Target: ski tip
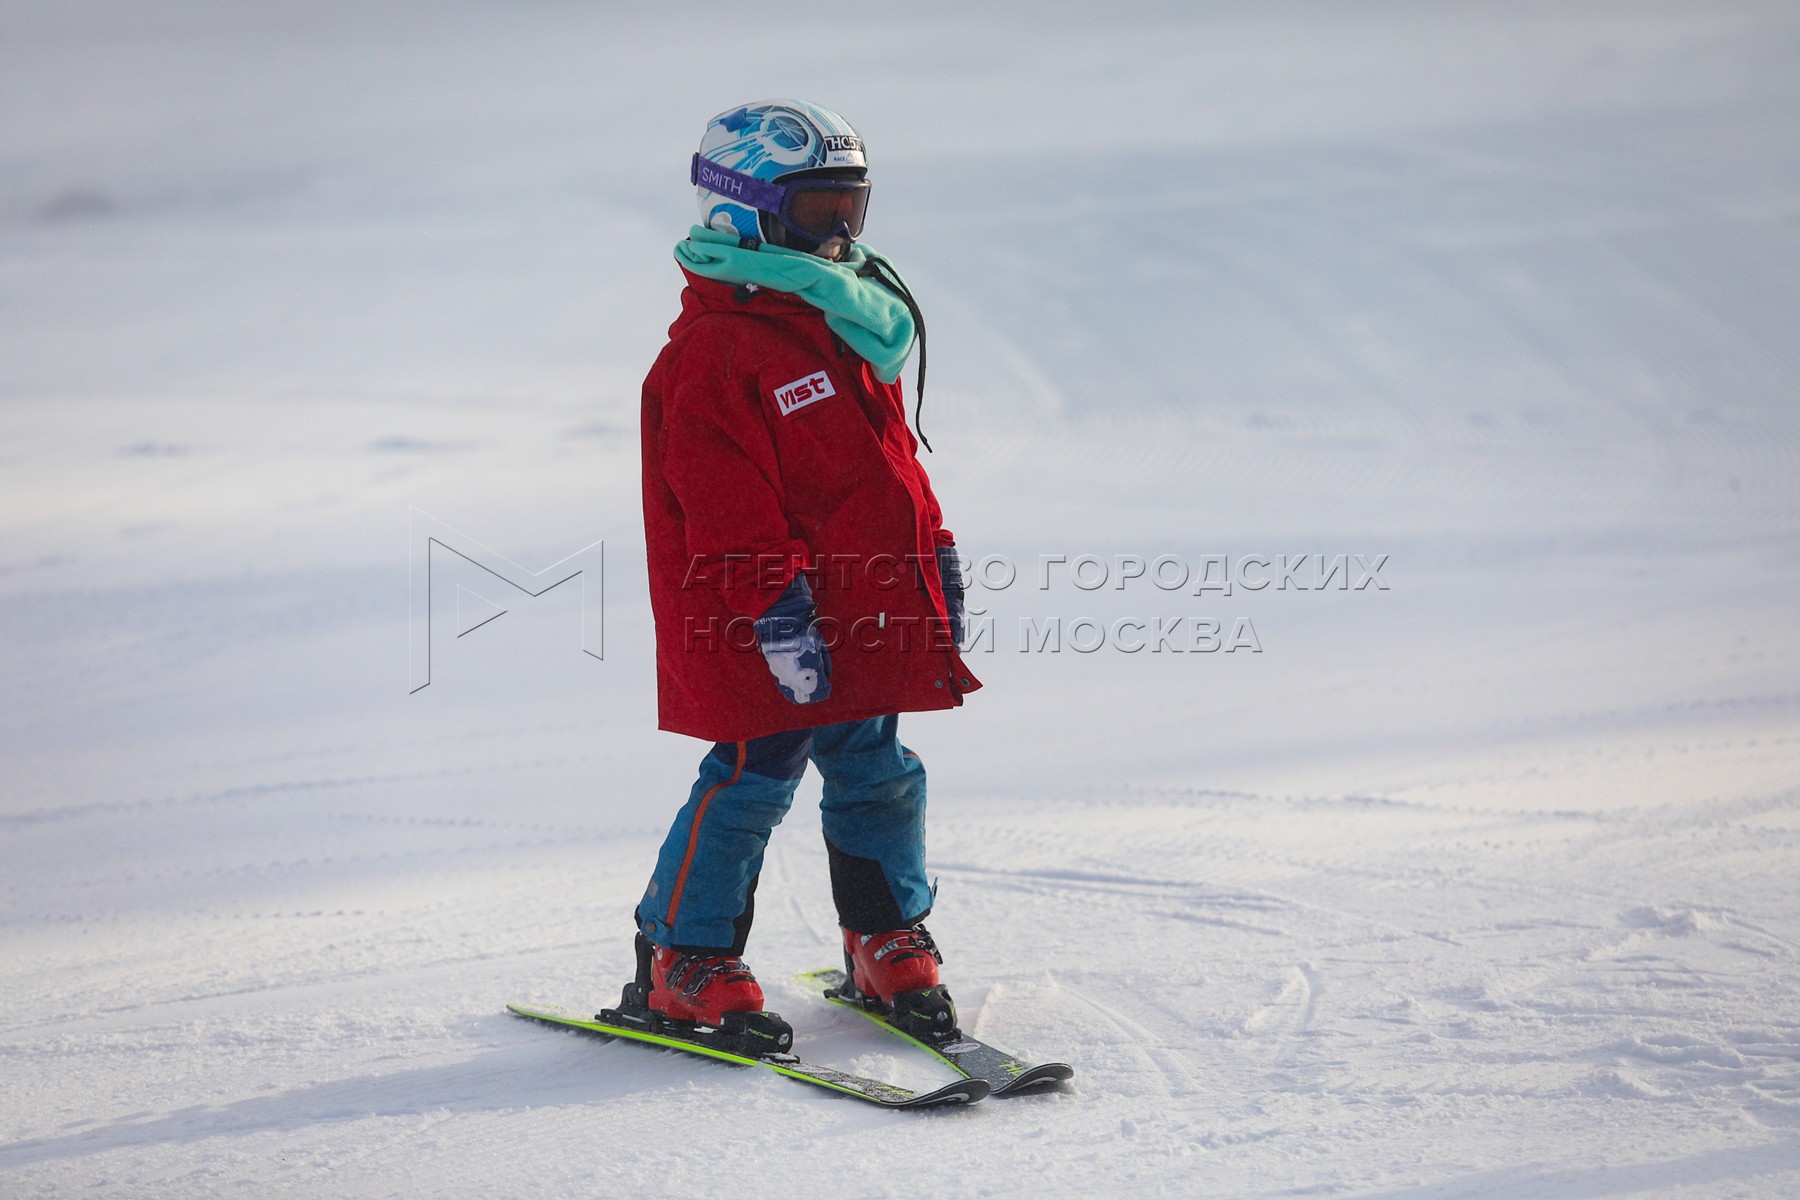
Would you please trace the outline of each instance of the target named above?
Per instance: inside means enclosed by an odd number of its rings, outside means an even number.
[[[1043,1063],[1032,1067],[993,1091],[994,1096],[1003,1098],[1026,1094],[1041,1094],[1062,1089],[1061,1085],[1073,1079],[1075,1072],[1069,1063]]]

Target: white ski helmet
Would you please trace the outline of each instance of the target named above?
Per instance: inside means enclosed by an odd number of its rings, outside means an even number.
[[[793,208],[794,190],[774,186],[782,179],[800,172],[817,173],[825,190],[848,194],[834,197],[842,232],[851,240],[860,234],[863,208],[867,198],[866,163],[861,138],[847,121],[834,111],[804,101],[777,99],[748,103],[715,116],[708,123],[691,168],[702,226],[746,238],[768,238],[774,223],[815,242],[830,234],[817,231],[818,218]],[[706,170],[708,164],[725,170]]]

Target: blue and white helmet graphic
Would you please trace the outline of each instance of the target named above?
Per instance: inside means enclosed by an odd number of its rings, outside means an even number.
[[[764,181],[772,181],[791,172],[826,167],[867,168],[860,137],[845,119],[831,110],[804,101],[779,99],[754,102],[719,114],[709,121],[698,151],[701,158]],[[759,237],[758,210],[736,199],[699,187],[696,192],[702,226],[748,238]]]

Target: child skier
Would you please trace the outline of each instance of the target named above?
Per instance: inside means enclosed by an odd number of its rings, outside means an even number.
[[[637,912],[638,981],[626,992],[652,1026],[666,1019],[736,1031],[759,1022],[784,1029],[743,959],[763,853],[810,760],[823,776],[822,821],[851,985],[869,1002],[926,1034],[955,1028],[954,1010],[938,976],[941,957],[922,923],[934,903],[924,866],[925,767],[897,738],[898,713],[955,707],[979,685],[961,659],[962,581],[957,556],[907,425],[899,374],[917,336],[924,376],[923,323],[906,285],[885,259],[858,244],[870,188],[861,138],[837,113],[802,101],[776,100],[744,105],[711,119],[691,166],[702,221],[674,251],[687,279],[680,312],[642,393],[643,484],[650,587],[656,627],[660,728],[715,742],[667,836]]]

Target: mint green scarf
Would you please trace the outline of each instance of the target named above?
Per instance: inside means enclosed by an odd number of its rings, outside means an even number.
[[[696,225],[673,252],[679,263],[697,275],[728,284],[750,284],[799,297],[822,312],[830,329],[870,364],[879,380],[890,384],[898,379],[915,340],[914,322],[904,302],[887,287],[856,272],[872,257],[893,268],[883,256],[853,244],[842,262],[832,262],[804,252],[764,244],[757,250],[742,249],[737,236]]]

